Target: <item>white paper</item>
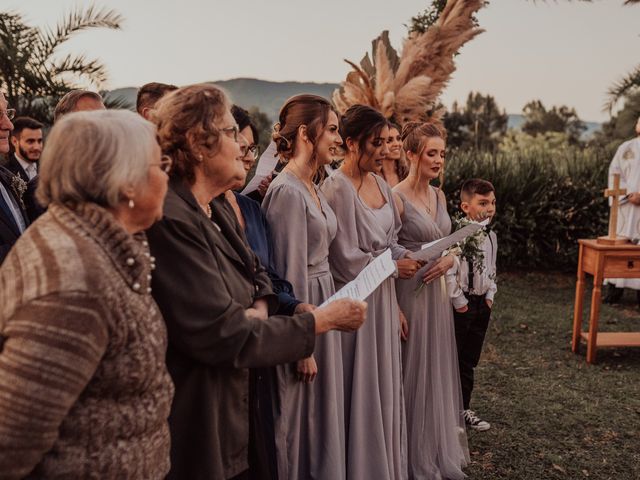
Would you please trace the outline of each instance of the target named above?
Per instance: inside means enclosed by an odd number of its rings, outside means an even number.
[[[426,262],[430,261],[441,256],[444,251],[450,247],[462,241],[469,236],[471,236],[489,223],[489,219],[487,219],[482,222],[469,224],[450,235],[441,239],[422,245],[421,250],[420,251],[412,252],[409,256],[409,258]]]
[[[324,306],[332,301],[344,298],[349,298],[363,301],[377,289],[379,285],[395,272],[396,266],[391,254],[391,250],[387,249],[364,268],[355,279],[348,283],[342,288],[328,299],[320,306]]]
[[[277,155],[277,148],[275,143],[271,142],[259,158],[255,173],[253,177],[241,193],[245,195],[256,190],[264,178],[270,175],[276,167],[279,159]]]

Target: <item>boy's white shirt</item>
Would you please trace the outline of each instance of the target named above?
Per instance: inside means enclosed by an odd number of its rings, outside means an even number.
[[[481,295],[486,294],[486,299],[493,302],[497,287],[495,279],[496,271],[497,247],[497,237],[495,233],[491,231],[482,244],[481,249],[484,254],[484,269],[482,273],[474,272],[473,290],[470,294]],[[455,309],[460,309],[469,303],[464,294],[468,289],[468,263],[457,256],[454,259],[454,266],[445,274],[445,279],[449,296]]]

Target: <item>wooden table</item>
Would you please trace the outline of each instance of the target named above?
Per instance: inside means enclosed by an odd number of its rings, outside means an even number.
[[[605,278],[640,278],[640,246],[631,244],[615,245],[608,245],[598,244],[595,239],[579,239],[579,255],[573,325],[572,350],[577,353],[582,338],[587,342],[587,352],[586,359],[589,364],[595,363],[597,347],[640,347],[640,332],[603,332],[598,334],[598,324],[601,299],[601,287]],[[585,273],[591,274],[594,278],[589,321],[589,332],[582,332],[583,303],[585,287]]]

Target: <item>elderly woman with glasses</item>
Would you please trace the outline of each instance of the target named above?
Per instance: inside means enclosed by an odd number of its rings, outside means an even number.
[[[249,367],[260,367],[295,361],[310,356],[315,346],[315,335],[334,329],[353,331],[362,324],[366,309],[365,303],[349,300],[338,300],[316,310],[294,316],[270,316],[277,307],[277,297],[273,295],[267,274],[255,255],[246,244],[243,232],[223,194],[245,178],[238,138],[238,129],[225,94],[215,86],[202,84],[181,88],[161,99],[156,108],[159,141],[164,152],[173,158],[174,163],[162,221],[148,231],[152,253],[158,258],[158,268],[154,280],[154,294],[166,321],[169,337],[167,364],[176,385],[176,393],[169,421],[172,439],[170,479],[211,479],[248,478],[249,394]]]
[[[161,217],[171,159],[161,157],[154,125],[129,111],[101,111],[69,114],[53,126],[41,160],[38,200],[49,209],[19,238],[0,269],[0,475],[3,479],[44,478],[163,479],[169,470],[169,430],[167,421],[174,389],[165,364],[167,340],[165,326],[149,290],[153,264],[143,232]]]

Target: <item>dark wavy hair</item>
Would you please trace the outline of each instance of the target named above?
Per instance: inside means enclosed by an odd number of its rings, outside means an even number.
[[[341,134],[345,143],[350,138],[359,145],[360,155],[357,161],[358,167],[360,169],[360,162],[363,157],[367,140],[373,136],[378,136],[384,127],[388,125],[387,119],[377,110],[369,106],[356,104],[348,108],[341,119]]]
[[[231,113],[235,120],[238,125],[239,131],[241,131],[248,127],[249,127],[253,135],[255,144],[259,144],[259,133],[256,126],[255,126],[248,111],[243,108],[236,105],[231,106]]]

